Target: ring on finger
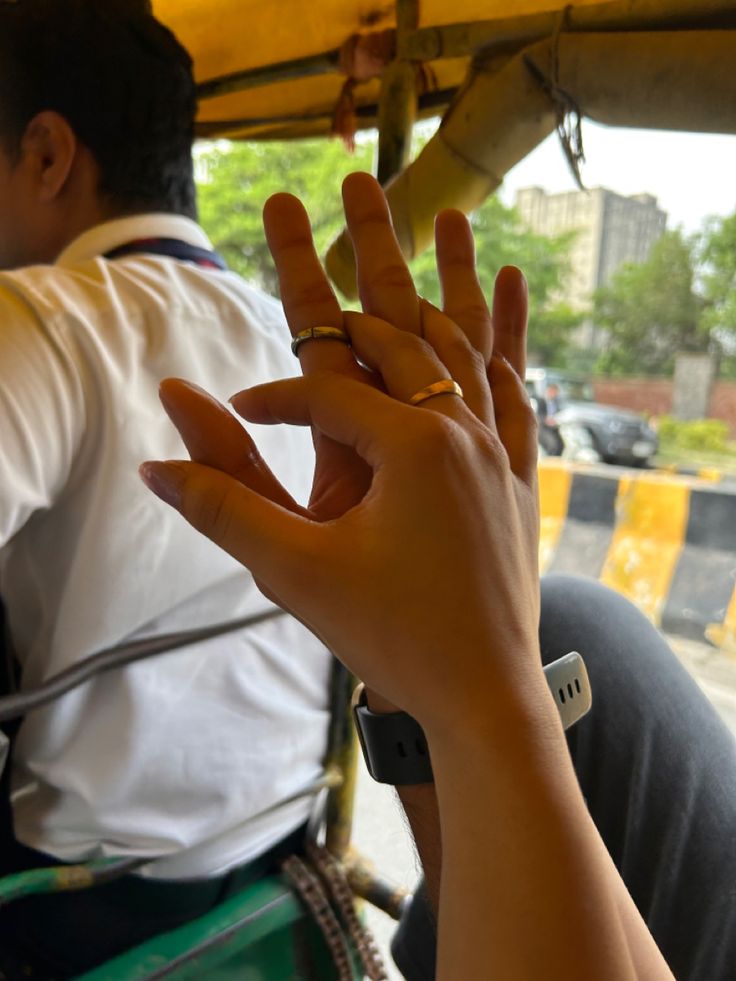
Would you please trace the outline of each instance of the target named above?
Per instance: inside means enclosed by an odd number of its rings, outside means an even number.
[[[429,399],[439,395],[450,394],[463,398],[463,389],[452,379],[443,379],[427,386],[421,389],[408,399],[408,404],[415,406]]]
[[[301,345],[307,341],[314,340],[337,340],[351,347],[351,343],[349,335],[343,329],[330,326],[315,326],[301,331],[294,336],[291,343],[291,349],[293,354],[298,357],[298,352]]]

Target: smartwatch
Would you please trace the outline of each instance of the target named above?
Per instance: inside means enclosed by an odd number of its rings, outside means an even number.
[[[364,684],[359,684],[353,694],[352,705],[354,720],[368,772],[375,781],[395,785],[414,785],[433,782],[433,775],[427,742],[421,727],[413,717],[403,712],[381,714],[373,712],[368,708]],[[544,674],[561,718],[563,728],[567,729],[588,713],[592,704],[592,693],[586,668],[580,653],[572,652],[544,667]]]

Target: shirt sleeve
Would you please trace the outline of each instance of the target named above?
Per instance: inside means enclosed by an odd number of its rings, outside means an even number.
[[[85,427],[83,391],[78,369],[62,337],[53,324],[46,324],[12,284],[5,280],[0,282],[0,547],[4,546],[37,509],[49,508],[67,480]]]

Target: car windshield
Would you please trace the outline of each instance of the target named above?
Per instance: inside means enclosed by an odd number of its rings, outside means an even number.
[[[561,399],[565,401],[581,401],[592,402],[595,400],[593,390],[590,383],[582,380],[570,379],[560,379],[559,381],[555,380],[554,384],[558,385],[560,392]]]

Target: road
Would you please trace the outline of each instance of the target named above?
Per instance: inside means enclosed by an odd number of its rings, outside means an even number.
[[[418,878],[418,864],[393,789],[373,782],[362,767],[358,783],[354,832],[355,846],[367,856],[385,876],[411,889]],[[722,715],[732,731],[736,734],[736,660],[723,655],[708,645],[671,637],[669,638],[675,652]],[[368,907],[367,919],[382,951],[391,981],[401,981],[402,976],[393,965],[388,948],[395,924],[381,912]]]

